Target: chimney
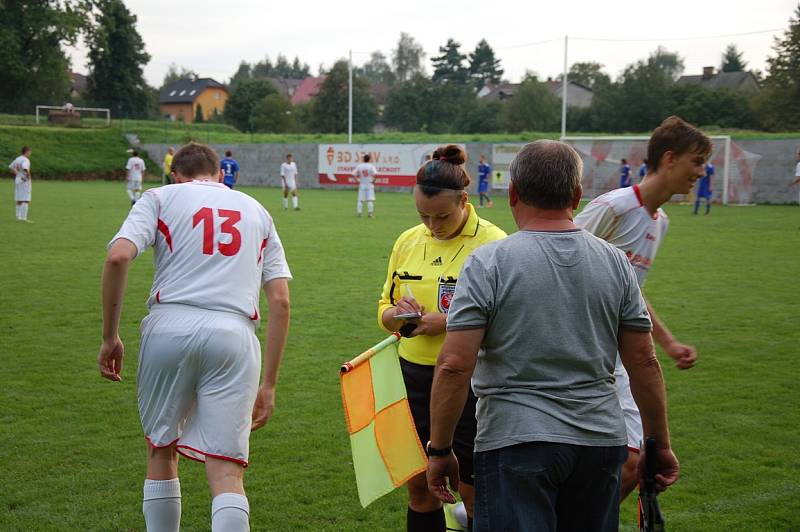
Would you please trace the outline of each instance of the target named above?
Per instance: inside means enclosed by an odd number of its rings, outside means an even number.
[[[712,66],[707,66],[703,68],[702,80],[707,80],[711,79],[714,75],[714,67]]]

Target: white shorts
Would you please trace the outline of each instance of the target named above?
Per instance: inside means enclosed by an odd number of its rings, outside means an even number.
[[[358,196],[358,202],[369,201],[375,201],[375,196],[374,185],[369,184],[367,185],[359,185]]]
[[[30,180],[15,182],[15,201],[20,202],[31,202],[31,195],[32,185]]]
[[[142,180],[140,179],[137,180],[133,179],[132,180],[128,180],[128,182],[127,189],[132,191],[137,190],[141,190],[142,188]]]
[[[627,431],[628,441],[628,448],[638,452],[640,449],[640,445],[643,440],[643,428],[639,411],[631,393],[629,377],[620,359],[619,355],[617,355],[615,371],[617,394],[623,413]]]
[[[188,305],[155,305],[141,325],[142,337],[137,382],[139,412],[146,439],[153,447],[164,447],[177,443],[177,451],[187,457],[204,463],[207,456],[228,460],[247,466],[252,413],[259,383],[261,352],[253,324],[248,318],[231,313],[205,310]]]
[[[296,189],[296,181],[294,177],[290,178],[283,178],[284,184],[284,188],[289,190],[292,191]]]

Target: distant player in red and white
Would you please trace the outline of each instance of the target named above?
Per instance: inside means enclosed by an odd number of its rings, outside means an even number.
[[[218,155],[207,146],[192,143],[180,148],[171,164],[176,184],[148,190],[137,202],[109,246],[102,279],[103,339],[98,358],[101,376],[113,381],[121,380],[124,348],[119,336],[119,324],[129,264],[150,246],[155,250],[155,273],[147,305],[150,311],[141,324],[142,335],[137,380],[139,412],[148,448],[143,510],[148,531],[179,531],[182,498],[178,476],[178,453],[204,463],[212,496],[211,531],[239,532],[249,530],[249,504],[243,488],[243,472],[248,463],[250,432],[263,426],[273,412],[278,371],[287,336],[289,321],[289,268],[271,216],[251,197],[223,186]],[[265,358],[260,386],[261,347],[255,333],[259,320],[259,291],[263,287],[269,306]]]
[[[126,164],[127,176],[127,192],[131,200],[131,204],[134,205],[142,195],[142,185],[143,175],[146,168],[143,159],[139,158],[137,150],[132,150],[132,156],[128,160]]]
[[[634,268],[639,285],[643,287],[647,275],[668,228],[669,221],[666,214],[661,208],[674,194],[688,194],[697,180],[705,175],[705,165],[710,155],[712,147],[710,139],[700,131],[677,117],[669,117],[654,131],[648,143],[647,159],[649,172],[640,185],[613,190],[592,200],[574,220],[577,225],[624,251]],[[638,479],[637,471],[639,446],[644,436],[640,415],[632,396],[627,374],[618,357],[615,374],[618,394],[627,426],[630,453],[622,471],[621,499],[625,498],[636,486]],[[653,326],[653,338],[681,369],[692,368],[696,361],[697,353],[694,347],[680,343],[659,319],[649,301],[645,297]]]
[[[377,171],[375,167],[370,163],[371,159],[371,154],[365,154],[363,158],[363,162],[357,165],[352,174],[357,179],[359,183],[357,207],[357,216],[361,217],[363,213],[363,203],[367,202],[368,217],[372,218],[374,214],[374,204],[375,198],[374,183]]]
[[[280,173],[283,183],[283,208],[288,210],[288,196],[291,192],[292,200],[292,207],[296,210],[300,210],[299,205],[297,191],[297,176],[298,170],[296,164],[294,163],[292,154],[287,154],[285,162],[281,164]]]
[[[9,168],[15,176],[15,193],[16,219],[20,221],[31,222],[27,218],[31,198],[32,184],[31,180],[30,163],[31,148],[25,145],[21,151],[21,155],[10,163]]]

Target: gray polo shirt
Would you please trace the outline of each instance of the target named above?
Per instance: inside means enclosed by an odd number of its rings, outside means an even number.
[[[476,451],[485,451],[531,441],[546,441],[591,446],[614,446],[627,444],[625,426],[616,393],[614,375],[618,331],[621,326],[644,331],[651,331],[651,322],[633,270],[623,252],[582,229],[564,232],[519,231],[505,239],[487,244],[473,252],[463,267],[447,319],[447,331],[480,328],[487,329],[472,380],[473,390],[478,398]]]

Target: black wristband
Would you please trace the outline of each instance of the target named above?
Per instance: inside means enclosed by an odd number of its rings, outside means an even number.
[[[432,447],[429,440],[426,445],[426,452],[427,456],[432,457],[441,457],[448,456],[452,450],[452,445],[445,448],[440,449]]]

